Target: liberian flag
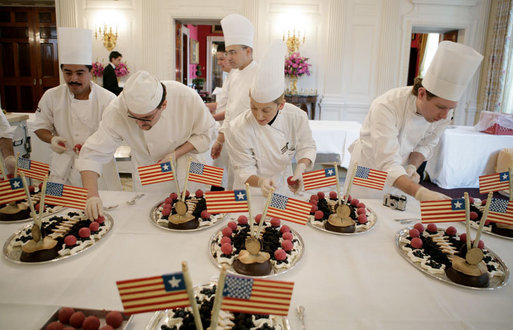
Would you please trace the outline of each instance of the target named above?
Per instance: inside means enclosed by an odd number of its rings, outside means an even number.
[[[221,186],[223,177],[223,173],[224,169],[222,168],[207,165],[195,162],[191,162],[189,173],[189,176],[188,180],[200,183],[203,183],[216,186]]]
[[[180,308],[190,306],[182,271],[173,274],[121,281],[116,282],[123,306],[124,312],[129,314],[140,313],[169,309]]]
[[[207,212],[215,214],[218,213],[246,212],[248,212],[248,207],[247,194],[245,190],[232,190],[230,191],[213,191],[205,192],[205,196],[207,207]]]
[[[330,167],[324,169],[303,173],[303,177],[304,191],[309,190],[327,186],[336,185],[337,181],[336,172],[334,167]]]
[[[170,162],[160,163],[151,165],[138,167],[139,176],[142,185],[145,185],[175,180],[174,179],[174,176]]]
[[[357,166],[357,169],[353,180],[353,184],[370,188],[379,190],[383,190],[384,186],[387,176],[387,172],[376,170],[361,166]]]
[[[281,195],[273,193],[269,207],[267,212],[267,216],[280,218],[284,220],[289,221],[303,225],[306,225],[309,217],[311,208],[311,204],[307,202],[296,199],[291,198]]]
[[[513,225],[513,202],[503,199],[492,198],[489,208],[489,212],[486,220],[489,221],[501,223],[511,225]]]
[[[42,181],[48,175],[49,171],[49,165],[45,163],[32,160],[26,158],[18,157],[18,173],[24,173],[25,176]]]
[[[287,316],[294,286],[294,282],[275,281],[237,276],[228,274],[225,279],[225,284],[223,290],[223,298],[221,308],[226,311],[254,314],[261,314],[266,315],[270,314]]]
[[[465,208],[465,199],[453,199],[451,200],[429,201],[425,201],[421,202],[421,215],[422,223],[454,222],[461,222],[466,221]]]
[[[509,172],[500,172],[502,173],[497,173],[489,175],[481,176],[479,178],[479,191],[481,194],[503,190],[509,190]]]
[[[26,198],[25,192],[21,178],[13,178],[6,180],[0,180],[0,204],[5,204],[16,201],[21,200]]]
[[[46,188],[45,203],[47,204],[64,206],[84,210],[86,203],[88,190],[85,188],[67,185],[51,182],[47,182]]]

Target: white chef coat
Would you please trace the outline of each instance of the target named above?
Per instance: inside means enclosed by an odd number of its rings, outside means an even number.
[[[116,96],[109,91],[90,81],[91,90],[88,100],[76,100],[66,84],[50,89],[44,93],[38,105],[33,126],[34,130],[46,129],[57,135],[66,139],[69,150],[61,154],[52,152],[50,168],[51,172],[50,181],[69,184],[76,186],[82,186],[81,177],[75,165],[76,153],[71,149],[77,144],[84,144],[87,138],[97,130],[105,109]],[[114,157],[110,157],[105,166],[104,175],[99,182],[100,189],[113,190],[122,190],[121,184]]]
[[[388,172],[385,191],[397,194],[405,194],[397,189],[391,189],[392,185],[399,176],[406,175],[405,167],[408,162],[409,155],[413,152],[419,152],[428,160],[432,155],[433,149],[438,143],[441,135],[450,122],[452,115],[452,110],[448,113],[447,118],[433,123],[426,121],[423,116],[416,113],[416,96],[411,93],[413,86],[407,86],[390,90],[373,101],[368,114],[363,123],[360,134],[360,138],[353,143],[349,149],[351,153],[351,163],[348,172],[348,177],[352,172],[353,166],[356,161],[359,165]],[[358,198],[382,198],[384,192],[368,188],[360,187],[353,185],[350,194]],[[346,180],[343,192],[345,192],[349,180]]]
[[[16,128],[16,127],[11,126],[2,110],[0,108],[0,138],[2,138],[13,139]]]
[[[87,140],[77,161],[77,166],[80,171],[90,170],[101,174],[102,166],[115,152],[118,146],[124,141],[131,149],[132,163],[134,167],[134,190],[174,192],[177,188],[174,181],[141,186],[140,181],[136,167],[155,164],[184,143],[189,142],[193,145],[196,151],[186,154],[177,160],[176,168],[179,185],[182,190],[187,168],[187,163],[190,155],[195,162],[208,163],[205,152],[209,150],[212,141],[215,135],[215,121],[200,97],[193,89],[175,81],[162,82],[166,87],[167,97],[167,107],[163,110],[157,123],[148,131],[140,129],[134,119],[128,117],[128,110],[124,96],[125,90],[107,108],[98,130]],[[198,188],[206,189],[204,185],[188,182],[188,190],[193,191]]]
[[[252,175],[274,179],[277,187],[276,193],[287,195],[292,194],[286,182],[287,177],[293,174],[291,163],[294,157],[298,160],[304,158],[310,159],[313,167],[316,156],[316,147],[311,131],[306,113],[292,104],[285,103],[284,109],[280,110],[271,125],[260,126],[249,108],[231,122],[227,142],[229,146],[228,151],[235,173],[234,189],[244,189],[246,180]],[[255,193],[261,195],[260,189],[255,189]]]
[[[216,94],[216,113],[218,113],[226,110],[226,106],[228,101],[228,86],[230,82],[232,75],[232,74],[235,70],[232,69],[231,71],[227,73],[226,80],[225,78],[218,94]]]

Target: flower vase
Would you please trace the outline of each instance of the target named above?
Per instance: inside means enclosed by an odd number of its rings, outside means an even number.
[[[290,76],[289,81],[289,88],[290,94],[295,95],[297,94],[297,85],[298,77],[294,76]]]

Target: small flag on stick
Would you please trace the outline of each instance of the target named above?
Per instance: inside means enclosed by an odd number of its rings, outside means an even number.
[[[387,172],[376,170],[361,166],[357,166],[357,169],[353,180],[353,184],[379,190],[383,190],[384,186],[387,176]]]
[[[479,192],[482,194],[503,190],[508,190],[510,185],[509,172],[500,172],[502,173],[497,173],[489,175],[481,176],[479,178]]]
[[[174,174],[170,162],[161,163],[150,165],[138,167],[138,170],[140,178],[141,184],[145,185],[163,182],[170,181],[174,180]]]
[[[327,186],[336,185],[338,179],[336,175],[335,167],[330,167],[324,169],[303,173],[303,178],[304,190],[310,190]]]
[[[19,157],[18,160],[18,173],[24,173],[24,176],[43,181],[45,177],[49,174],[49,165],[45,163],[28,159],[27,158]]]
[[[215,186],[221,186],[222,182],[224,169],[222,168],[216,167],[195,162],[191,162],[189,173],[189,181],[197,182]]]
[[[493,198],[490,204],[488,216],[486,220],[494,222],[506,224],[513,225],[513,202],[508,200]]]
[[[5,204],[16,201],[21,200],[26,198],[24,187],[21,178],[14,178],[12,179],[4,180],[0,180],[0,204]]]
[[[462,197],[461,199],[445,200],[429,201],[425,201],[421,202],[421,213],[422,223],[456,222],[462,222],[466,220],[465,213],[465,201]]]
[[[290,198],[283,195],[273,193],[271,201],[267,212],[267,216],[280,218],[284,220],[289,221],[303,225],[306,225],[310,214],[311,207],[312,207],[310,203],[296,199]]]
[[[214,191],[206,192],[205,195],[207,207],[207,212],[215,214],[220,213],[247,212],[248,212],[248,205],[247,194],[245,190],[231,190],[229,191]]]
[[[51,182],[47,182],[46,188],[45,203],[52,205],[57,205],[69,207],[84,210],[86,205],[87,197],[88,190],[85,188],[67,185]]]

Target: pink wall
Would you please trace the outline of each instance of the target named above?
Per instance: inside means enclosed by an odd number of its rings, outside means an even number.
[[[189,36],[190,40],[194,40],[198,41],[198,27],[190,24],[185,25],[189,30]],[[188,81],[192,84],[192,79],[196,78],[196,64],[191,64],[190,63],[188,72],[189,77]],[[189,51],[192,52],[191,48]],[[200,46],[200,51],[201,49],[201,44]]]

